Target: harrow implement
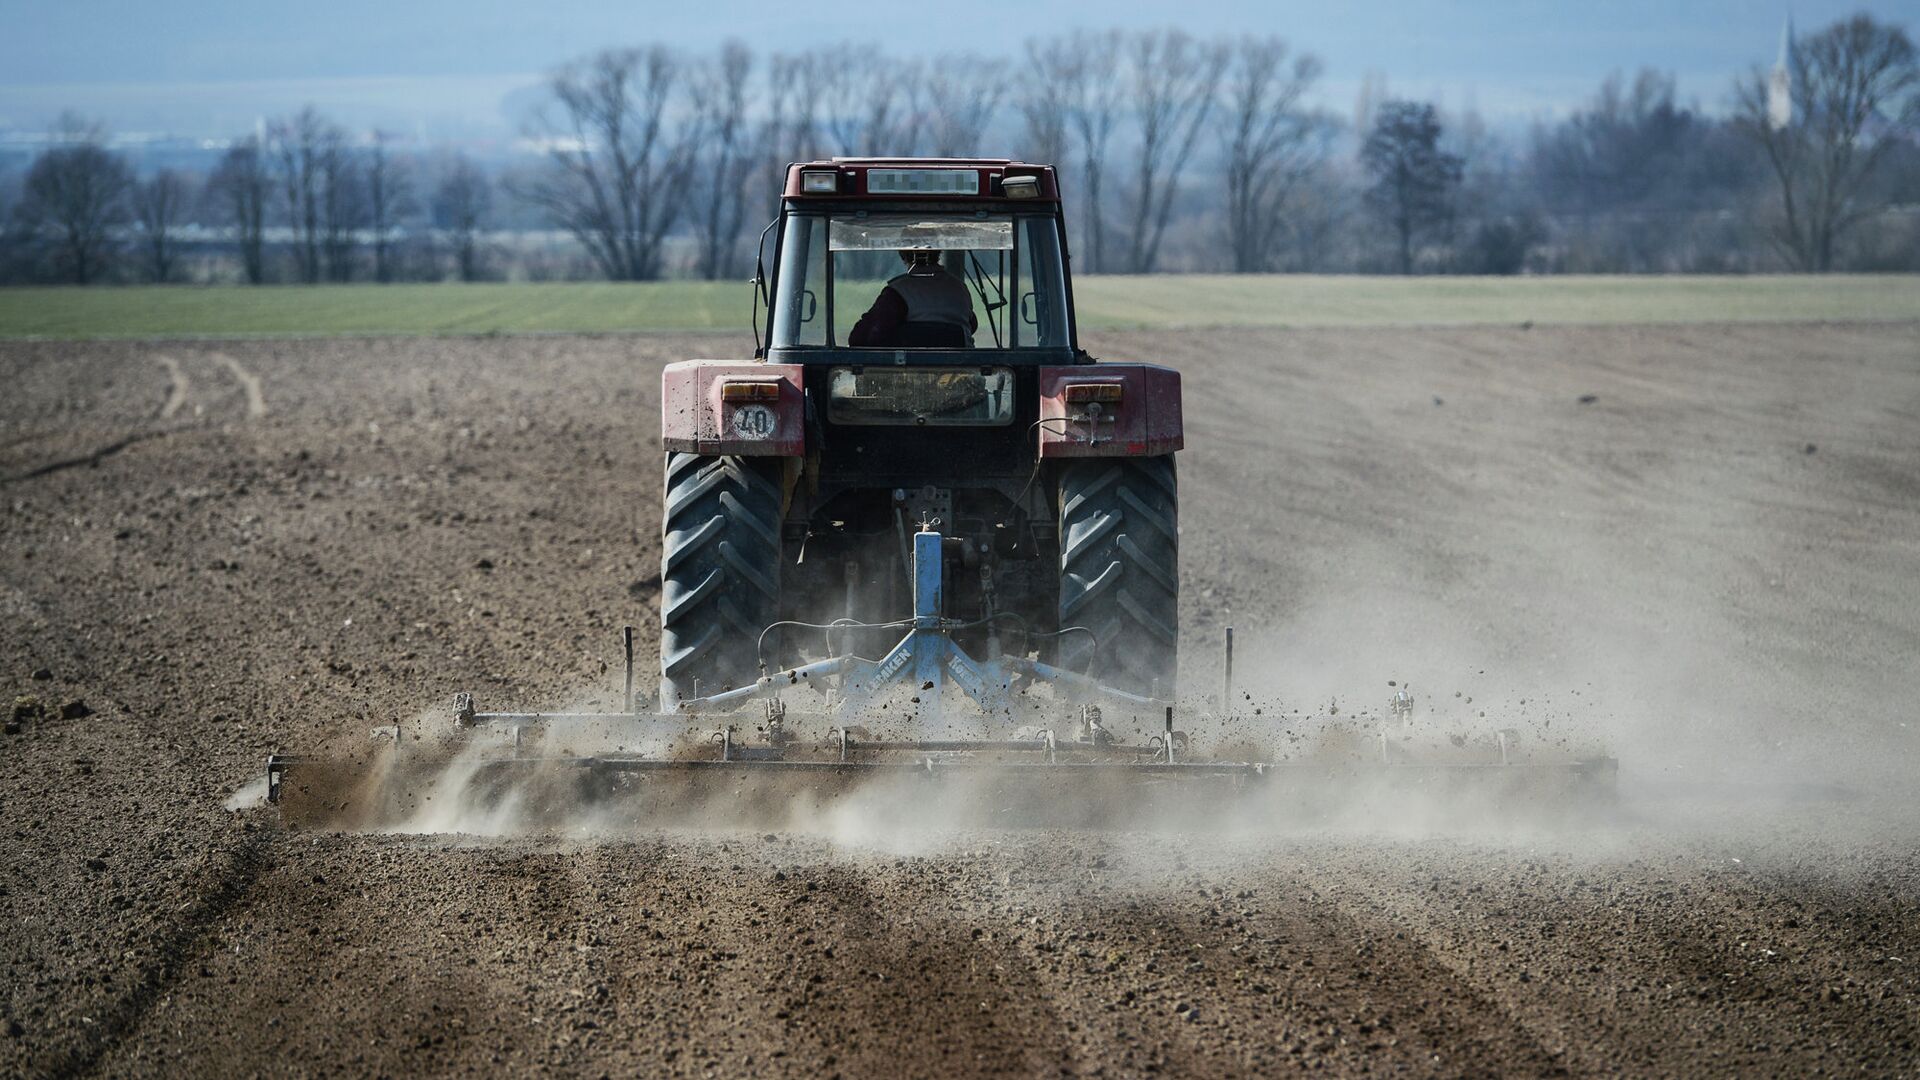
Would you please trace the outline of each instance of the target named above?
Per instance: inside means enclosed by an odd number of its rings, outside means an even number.
[[[914,536],[914,611],[905,636],[878,661],[841,655],[771,673],[751,683],[655,707],[634,693],[631,630],[623,637],[627,661],[623,710],[599,712],[482,712],[470,694],[457,694],[447,730],[409,745],[399,725],[376,732],[393,743],[373,769],[280,754],[267,759],[268,800],[282,805],[290,794],[315,796],[322,812],[300,815],[318,820],[393,820],[439,798],[492,806],[513,799],[524,816],[564,815],[626,795],[642,796],[626,821],[664,821],[695,811],[711,820],[718,801],[731,819],[745,806],[759,822],[796,799],[812,803],[846,797],[879,777],[958,781],[977,812],[960,817],[987,822],[1069,821],[1088,825],[1218,820],[1228,806],[1315,805],[1328,794],[1376,788],[1512,792],[1540,785],[1610,792],[1616,765],[1609,757],[1540,763],[1498,733],[1497,752],[1476,760],[1424,761],[1393,736],[1411,723],[1412,696],[1396,693],[1369,750],[1284,762],[1224,759],[1203,755],[1177,723],[1176,703],[1104,686],[1087,677],[1022,656],[969,657],[952,636],[964,623],[942,617],[942,536],[928,525]],[[918,733],[952,728],[955,696],[975,706],[959,723],[986,730],[980,737],[875,736],[874,718],[891,713],[894,726]],[[1171,791],[1201,781],[1234,792],[1232,799],[1172,799]],[[1194,715],[1207,726],[1246,729],[1258,719],[1216,711]],[[913,802],[936,804],[953,793],[951,784],[912,791]],[[812,690],[820,708],[789,709],[789,695]],[[355,772],[379,774],[376,792],[354,779]],[[1222,700],[1231,701],[1231,634]],[[758,703],[758,723],[746,724],[740,714]]]

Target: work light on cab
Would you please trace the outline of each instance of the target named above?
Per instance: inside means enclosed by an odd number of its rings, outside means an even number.
[[[1011,175],[1004,178],[1001,185],[1004,195],[1009,198],[1037,198],[1040,193],[1039,177],[1032,175]]]

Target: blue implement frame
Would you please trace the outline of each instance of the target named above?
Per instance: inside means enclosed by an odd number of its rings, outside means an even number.
[[[921,720],[939,720],[946,684],[957,686],[987,717],[1014,718],[1014,682],[1021,678],[1050,683],[1086,699],[1102,698],[1144,707],[1160,704],[1154,699],[1107,687],[1086,676],[1023,657],[1000,655],[981,660],[972,659],[953,639],[952,633],[961,623],[944,617],[944,537],[927,526],[913,536],[912,557],[914,610],[909,633],[877,662],[849,656],[831,658],[759,678],[753,684],[677,702],[672,711],[684,713],[731,710],[754,700],[776,697],[788,687],[828,680],[836,693],[836,711],[843,714],[857,713],[902,684],[910,684]]]

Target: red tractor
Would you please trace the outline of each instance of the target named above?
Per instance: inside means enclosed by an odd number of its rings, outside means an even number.
[[[756,274],[754,360],[675,362],[663,374],[665,473],[660,706],[663,710],[827,655],[878,655],[898,637],[914,601],[914,534],[937,526],[944,549],[942,616],[970,654],[1030,657],[1139,696],[1172,698],[1176,673],[1179,575],[1175,452],[1183,447],[1179,373],[1156,365],[1096,363],[1077,340],[1064,218],[1054,168],[1005,160],[838,159],[789,165],[773,240],[773,270]],[[759,341],[760,307],[766,308],[767,338]]]

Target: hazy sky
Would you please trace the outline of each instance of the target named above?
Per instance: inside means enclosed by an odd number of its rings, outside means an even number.
[[[1515,0],[1285,3],[1250,0],[1187,0],[1176,5],[1116,1],[1068,4],[1036,0],[840,4],[752,2],[488,2],[484,0],[355,0],[294,4],[263,0],[0,0],[0,126],[38,128],[69,106],[105,120],[117,130],[158,130],[198,136],[248,130],[255,117],[312,102],[347,122],[464,137],[509,137],[540,73],[569,58],[605,46],[656,42],[701,49],[736,35],[761,52],[848,39],[878,42],[896,54],[971,51],[1012,55],[1025,37],[1084,26],[1150,27],[1175,23],[1194,34],[1277,33],[1324,59],[1323,103],[1345,115],[1364,74],[1378,71],[1394,92],[1476,107],[1496,123],[1517,122],[1578,103],[1611,71],[1649,65],[1677,74],[1683,95],[1715,110],[1723,105],[1731,76],[1774,55],[1788,4],[1739,0],[1613,0],[1581,3]],[[1914,3],[1795,0],[1790,14],[1806,30],[1861,8],[1913,27]]]

